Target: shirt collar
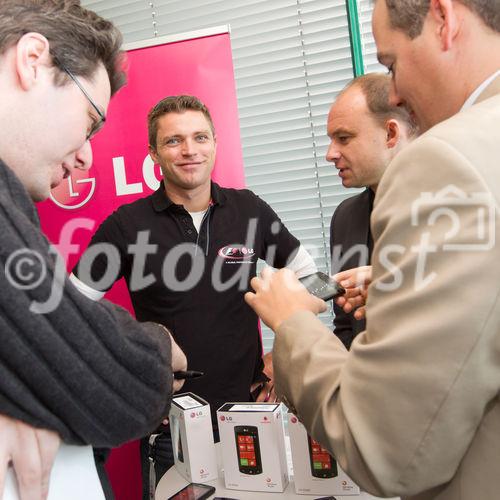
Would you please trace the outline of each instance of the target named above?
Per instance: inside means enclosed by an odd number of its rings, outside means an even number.
[[[497,76],[500,76],[500,70],[498,70],[479,85],[472,93],[467,99],[462,106],[461,111],[463,111],[471,107],[476,101],[479,96]]]
[[[153,193],[152,197],[152,201],[153,207],[156,212],[160,212],[169,209],[169,208],[180,207],[180,205],[176,205],[167,195],[165,189],[164,180],[162,180],[158,189]],[[221,205],[221,206],[225,203],[226,197],[222,189],[219,185],[214,182],[211,182],[211,193],[212,205]]]

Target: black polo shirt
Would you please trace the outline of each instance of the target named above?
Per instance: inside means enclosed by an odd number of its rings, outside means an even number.
[[[205,372],[205,376],[199,379],[186,381],[183,390],[194,392],[211,403],[213,413],[218,406],[227,401],[248,401],[250,384],[257,379],[262,369],[261,346],[257,317],[244,300],[244,294],[249,288],[249,281],[256,273],[256,264],[259,257],[275,267],[284,267],[293,257],[300,243],[284,226],[274,211],[262,200],[249,190],[226,189],[212,182],[211,193],[212,201],[198,232],[194,226],[190,214],[180,205],[176,205],[167,197],[162,183],[159,189],[150,196],[122,206],[109,216],[98,229],[75,271],[78,278],[93,288],[108,289],[112,283],[96,286],[95,282],[101,279],[110,265],[117,269],[116,279],[125,277],[138,321],[155,321],[166,326],[187,356],[189,368]],[[83,262],[91,247],[98,243],[110,243],[118,249],[108,258],[103,252],[97,255],[90,266],[92,281],[85,277]],[[138,241],[138,234],[141,239],[140,249],[149,248],[146,256],[138,257],[132,246]]]

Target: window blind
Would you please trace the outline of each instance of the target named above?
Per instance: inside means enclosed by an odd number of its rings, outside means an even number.
[[[373,0],[358,0],[359,23],[363,56],[364,64],[364,73],[379,72],[387,72],[386,68],[380,64],[378,62],[376,55],[377,52],[375,42],[373,38],[371,26],[371,20],[373,8]]]

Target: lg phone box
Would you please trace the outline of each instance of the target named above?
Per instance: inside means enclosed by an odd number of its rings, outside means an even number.
[[[169,420],[175,466],[179,473],[190,482],[205,482],[218,478],[218,473],[215,447],[213,436],[210,406],[206,401],[192,393],[185,393],[173,396],[169,416]]]
[[[283,408],[281,404],[271,403],[225,403],[217,412],[218,423],[222,452],[225,484],[227,489],[273,492],[283,492],[288,483],[288,471],[286,459],[285,443],[283,421]]]
[[[293,476],[296,494],[333,495],[358,495],[360,491],[359,487],[341,470],[334,458],[329,452],[307,434],[306,430],[294,414],[288,413],[288,429],[290,440],[293,468]]]

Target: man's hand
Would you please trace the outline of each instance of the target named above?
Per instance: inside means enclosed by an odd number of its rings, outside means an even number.
[[[256,387],[263,386],[259,394],[256,399],[256,402],[277,402],[277,397],[274,390],[274,380],[272,360],[272,352],[266,353],[263,358],[264,366],[263,372],[270,380],[263,384],[259,382],[252,384],[250,391],[251,392],[258,388]]]
[[[187,360],[185,355],[178,345],[175,341],[170,331],[163,325],[159,324],[167,335],[170,337],[171,345],[171,357],[172,377],[174,372],[179,371],[183,371],[187,370]],[[175,379],[173,381],[173,392],[178,392],[182,387],[185,381],[182,379],[179,380]],[[169,424],[168,423],[168,418],[166,418],[161,422],[165,425]]]
[[[51,470],[60,444],[60,438],[56,433],[43,429],[34,428],[24,423],[5,416],[0,415],[0,499],[3,493],[6,471],[11,462],[17,479],[17,481],[21,500],[43,500],[47,498],[49,490],[49,482]]]
[[[291,270],[284,268],[274,273],[270,268],[265,268],[262,272],[260,277],[255,277],[251,280],[250,284],[256,293],[248,292],[245,295],[245,300],[255,311],[258,315],[272,330],[276,331],[282,322],[292,316],[295,312],[307,310],[317,314],[326,310],[326,303],[320,299],[311,295],[299,281]]]
[[[363,266],[338,273],[332,277],[346,289],[346,294],[340,297],[335,300],[336,304],[343,308],[347,314],[354,310],[354,317],[359,320],[365,318],[366,314],[366,308],[365,306],[368,294],[368,287],[372,279],[372,266]]]
[[[181,371],[187,370],[187,360],[185,355],[173,338],[170,332],[169,333],[171,340],[172,364],[172,372]],[[185,380],[174,380],[173,385],[173,391],[178,392],[184,384]]]

